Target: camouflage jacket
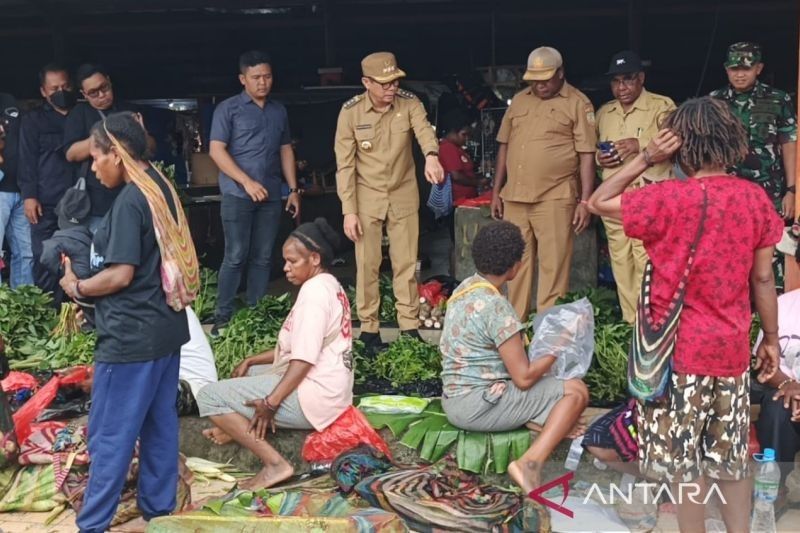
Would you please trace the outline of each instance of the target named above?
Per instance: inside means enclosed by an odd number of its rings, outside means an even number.
[[[746,93],[738,93],[730,86],[712,92],[711,96],[728,102],[734,114],[740,118],[749,136],[749,152],[744,161],[730,171],[736,174],[763,186],[778,208],[785,192],[786,183],[783,165],[781,144],[797,141],[797,125],[794,105],[787,93],[758,81],[753,89]]]

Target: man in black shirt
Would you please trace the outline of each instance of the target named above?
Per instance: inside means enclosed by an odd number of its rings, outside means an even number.
[[[98,181],[95,174],[91,169],[91,158],[89,152],[91,126],[111,113],[122,111],[138,111],[137,107],[124,101],[116,101],[110,78],[104,68],[98,65],[84,64],[79,67],[76,74],[76,82],[87,102],[80,102],[72,109],[67,117],[64,134],[64,145],[67,161],[76,164],[78,171],[77,177],[85,177],[87,190],[91,203],[89,226],[91,230],[95,231],[100,221],[114,201],[120,190],[106,188]],[[148,135],[148,143],[152,151],[155,144],[153,138]]]
[[[53,278],[39,263],[43,241],[49,239],[58,228],[58,218],[55,212],[56,205],[66,190],[73,184],[74,170],[64,156],[63,147],[64,128],[68,111],[76,104],[67,69],[55,64],[48,64],[39,72],[40,92],[45,101],[41,107],[24,115],[21,121],[20,131],[18,183],[24,202],[24,213],[31,225],[31,242],[34,260],[34,280],[41,289],[52,292],[58,289],[58,280]]]
[[[22,285],[33,284],[30,226],[25,217],[23,203],[17,183],[19,127],[19,112],[14,98],[3,93],[0,97],[0,123],[4,137],[0,167],[0,247],[4,238],[8,241],[11,254],[10,265],[10,284],[12,288]]]

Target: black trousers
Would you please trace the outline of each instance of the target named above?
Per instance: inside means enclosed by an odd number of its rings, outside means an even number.
[[[800,449],[800,422],[791,422],[791,411],[784,407],[783,399],[773,400],[776,389],[754,384],[751,394],[751,401],[760,403],[761,409],[756,425],[758,439],[762,449],[771,447],[776,453],[776,459],[779,464],[783,481],[794,468],[794,457]]]
[[[31,244],[34,261],[33,271],[34,279],[34,283],[45,292],[53,292],[54,305],[59,306],[63,298],[63,293],[59,285],[59,279],[42,266],[39,261],[42,251],[44,241],[50,239],[54,233],[58,230],[58,219],[54,211],[54,206],[42,206],[43,213],[37,224],[31,224]]]

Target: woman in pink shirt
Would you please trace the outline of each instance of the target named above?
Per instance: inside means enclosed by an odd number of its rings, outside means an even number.
[[[204,431],[204,435],[220,445],[233,440],[252,451],[263,461],[264,467],[256,476],[240,484],[243,489],[257,489],[272,486],[292,476],[294,469],[267,441],[267,435],[276,428],[323,430],[337,419],[352,403],[353,371],[350,308],[344,289],[328,270],[339,237],[324,219],[318,218],[315,222],[302,224],[289,237],[283,247],[284,267],[288,281],[301,287],[296,301],[281,329],[275,349],[248,358],[234,370],[233,378],[205,386],[198,394],[197,401],[201,416],[207,416],[216,427]],[[250,370],[258,365],[270,365],[266,372],[255,375]]]

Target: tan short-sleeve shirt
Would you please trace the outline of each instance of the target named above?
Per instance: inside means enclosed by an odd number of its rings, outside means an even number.
[[[497,137],[497,142],[508,144],[507,159],[507,179],[501,193],[503,200],[530,203],[542,201],[577,197],[579,164],[578,153],[595,153],[596,130],[593,106],[587,96],[565,82],[558,95],[546,100],[537,97],[529,87],[515,95],[503,118]]]
[[[643,90],[628,112],[624,111],[621,104],[617,100],[613,100],[605,104],[598,110],[597,119],[598,138],[602,141],[615,141],[628,138],[638,138],[640,149],[644,149],[651,139],[656,136],[665,117],[676,108],[675,104],[670,98]],[[647,170],[644,175],[648,180],[658,181],[668,178],[671,172],[671,163],[663,162]],[[620,167],[608,169],[602,169],[602,179],[606,179],[618,171]]]
[[[375,110],[367,93],[359,95],[345,103],[339,115],[335,139],[335,152],[337,164],[337,191],[341,201],[344,214],[363,214],[376,218],[385,219],[390,209],[393,216],[400,218],[419,212],[419,196],[412,150],[412,135],[416,138],[424,153],[438,152],[438,141],[421,102],[410,92],[400,89],[396,98],[388,110],[381,112]]]

